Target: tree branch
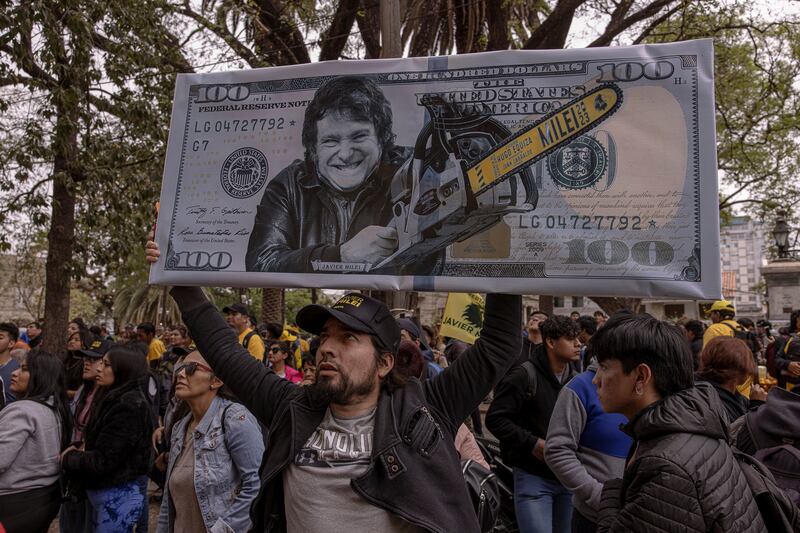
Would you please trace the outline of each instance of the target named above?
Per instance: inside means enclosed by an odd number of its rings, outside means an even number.
[[[0,216],[4,216],[14,211],[15,204],[23,199],[33,195],[39,187],[53,180],[52,176],[41,179],[37,182],[28,190],[17,194],[10,199],[3,201],[4,207],[0,209]]]
[[[321,41],[320,61],[331,60],[335,60],[340,57],[349,37],[359,6],[359,0],[341,0],[337,6],[336,11],[328,29],[322,34]]]
[[[573,20],[576,9],[586,2],[586,0],[559,0],[552,12],[531,35],[524,45],[523,49],[534,49],[563,48]]]
[[[378,0],[360,0],[361,7],[356,16],[356,22],[366,49],[366,59],[379,58],[381,50],[379,31],[380,25],[379,21]]]
[[[615,37],[633,25],[655,15],[663,8],[677,0],[656,0],[651,3],[630,16],[621,20],[615,20],[613,16],[611,21],[606,28],[603,34],[587,46],[589,47],[597,47],[608,46]]]
[[[192,9],[188,0],[185,0],[183,7],[176,10],[181,14],[193,20],[203,27],[210,31],[224,42],[241,58],[252,68],[256,68],[269,66],[269,63],[264,61],[242,43],[232,34],[228,30],[224,23],[224,16],[218,10],[216,21],[212,21]]]
[[[291,17],[286,15],[287,9],[281,0],[255,0],[254,3],[257,8],[254,24],[256,34],[254,40],[259,53],[264,56],[274,58],[271,64],[280,65],[301,64],[310,62],[310,57],[303,37],[296,25],[291,23]]]

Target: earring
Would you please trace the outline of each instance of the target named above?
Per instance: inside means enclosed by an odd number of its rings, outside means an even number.
[[[635,387],[635,392],[636,394],[641,396],[643,393],[641,384],[637,383]]]

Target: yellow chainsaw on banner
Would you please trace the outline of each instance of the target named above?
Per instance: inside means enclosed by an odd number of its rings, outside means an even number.
[[[596,127],[615,112],[622,103],[622,92],[615,84],[605,83],[595,87],[517,132],[513,133],[490,114],[449,102],[436,94],[420,96],[420,104],[425,106],[431,119],[419,134],[412,157],[398,170],[392,181],[390,193],[393,204],[393,218],[388,225],[397,229],[398,251],[372,268],[396,267],[415,262],[442,250],[454,242],[461,242],[495,225],[507,214],[527,212],[535,209],[538,199],[538,191],[528,167]],[[525,189],[520,200],[517,190],[520,186]]]

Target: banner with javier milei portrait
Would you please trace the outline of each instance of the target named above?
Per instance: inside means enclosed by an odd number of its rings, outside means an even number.
[[[151,283],[233,286],[310,287],[716,298],[720,291],[712,42],[705,40],[661,45],[545,51],[511,51],[442,57],[328,62],[295,66],[178,76],[156,235],[163,255],[151,270]]]

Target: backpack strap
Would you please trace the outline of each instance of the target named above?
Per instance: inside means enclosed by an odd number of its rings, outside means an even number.
[[[528,386],[526,396],[528,400],[529,400],[535,397],[537,390],[537,373],[533,362],[529,361],[524,361],[521,366],[525,370],[528,380]]]
[[[256,335],[256,331],[251,331],[243,338],[242,342],[242,346],[246,349],[248,348],[248,345],[251,338],[255,335]]]
[[[784,355],[788,355],[788,349],[791,343],[795,336],[795,334],[791,334],[787,340],[785,344],[783,349]]]
[[[225,437],[226,433],[226,424],[225,422],[228,409],[233,405],[234,405],[233,402],[225,406],[225,407],[222,412],[221,418],[221,422],[223,438]]]
[[[734,336],[736,333],[743,332],[743,330],[735,327],[728,323],[724,321],[723,321],[719,323],[723,324],[729,328],[734,332]]]
[[[755,455],[755,458],[760,461],[763,461],[764,457],[777,450],[785,451],[794,457],[800,463],[800,450],[794,445],[789,443],[780,445],[768,448],[763,448],[758,450]],[[800,475],[800,473],[794,473],[792,474]]]

